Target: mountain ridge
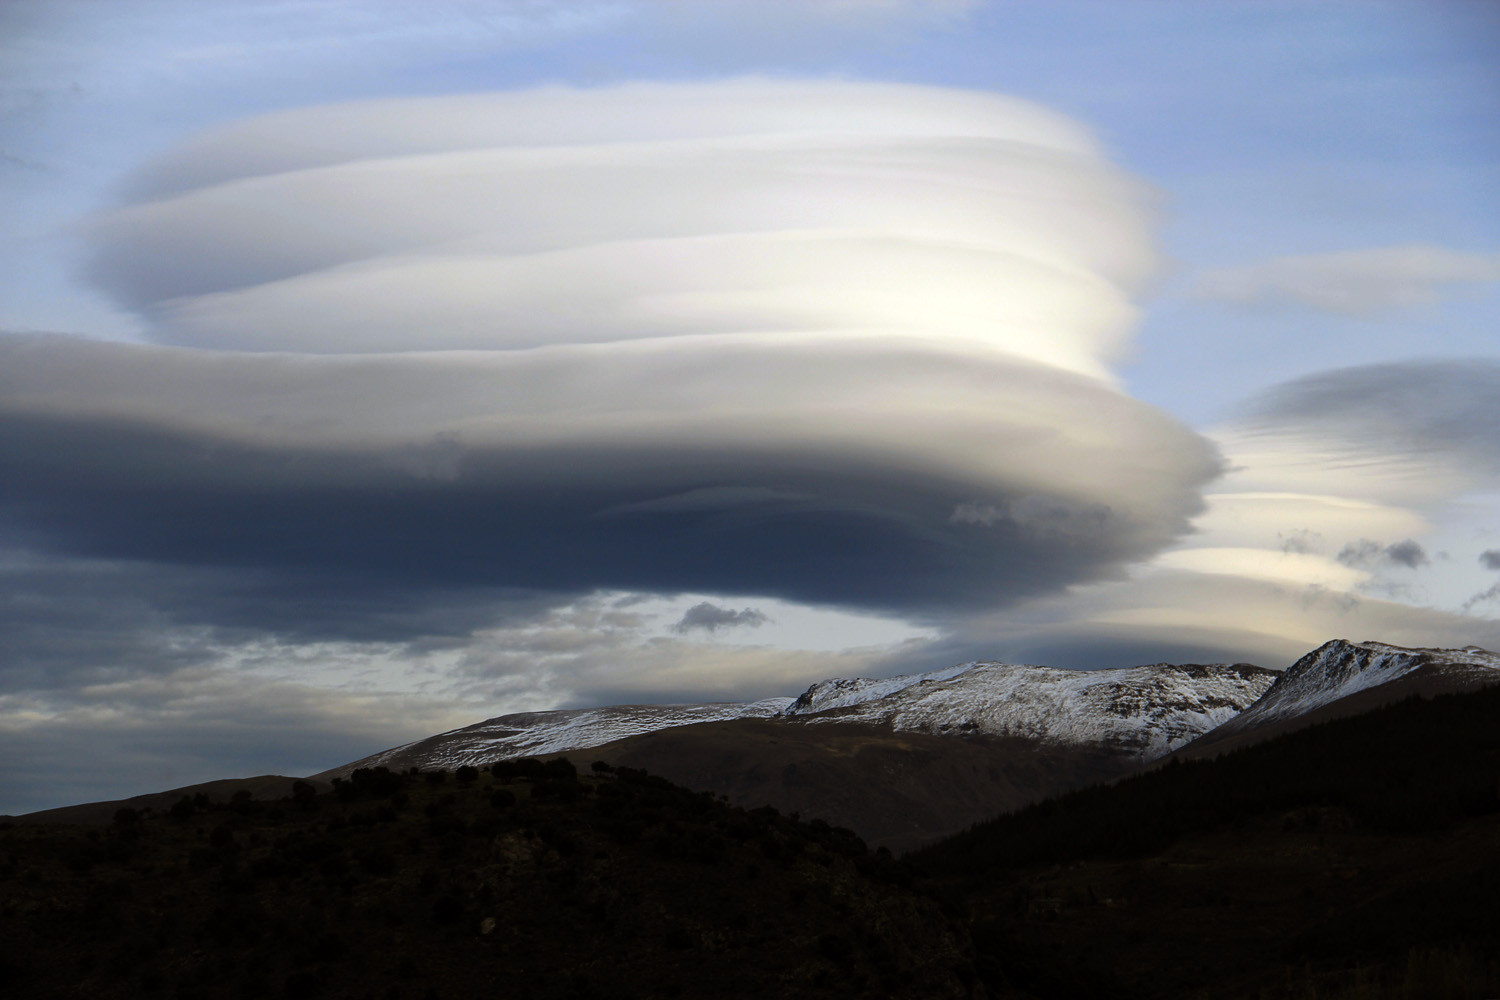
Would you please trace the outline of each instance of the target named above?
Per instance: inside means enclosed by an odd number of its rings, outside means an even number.
[[[1186,756],[1224,752],[1282,733],[1320,722],[1373,709],[1411,695],[1427,697],[1500,683],[1500,655],[1476,646],[1450,648],[1432,647],[1403,647],[1372,640],[1356,642],[1334,638],[1306,654],[1284,670],[1256,703],[1179,750]]]
[[[1415,694],[1425,697],[1500,683],[1500,656],[1479,648],[1415,648],[1339,639],[1328,641],[1279,672],[1247,664],[1158,664],[1094,671],[977,661],[891,678],[832,679],[813,683],[800,695],[740,703],[617,706],[504,715],[382,751],[309,777],[314,784],[347,777],[360,768],[448,770],[528,757],[572,755],[578,764],[597,759],[647,770],[746,807],[766,805],[825,818],[854,829],[872,842],[900,850],[917,847],[994,815],[1088,784],[1107,781],[1175,759],[1216,755],[1327,719],[1358,713]],[[102,822],[130,801],[63,807],[20,818],[27,822]],[[224,779],[221,795],[245,787],[259,798],[258,779]],[[153,807],[181,794],[137,797]]]
[[[1072,745],[1102,745],[1149,761],[1165,755],[1244,711],[1273,685],[1276,672],[1249,664],[1160,664],[1090,671],[982,661],[955,668],[951,676],[919,675],[921,680],[869,699],[850,699],[847,682],[833,681],[813,685],[782,714],[816,723],[856,721],[887,724],[894,730],[937,734],[1016,736]],[[820,689],[833,684],[829,697]]]
[[[1159,664],[1091,671],[973,660],[943,669],[888,678],[836,678],[813,683],[798,697],[765,698],[753,702],[688,705],[626,705],[505,715],[394,747],[313,775],[320,780],[346,776],[361,767],[421,768],[479,766],[503,759],[579,752],[659,730],[742,719],[774,719],[786,725],[867,723],[931,735],[1021,737],[1078,746],[1105,746],[1145,761],[1156,759],[1212,729],[1254,702],[1274,682],[1275,672],[1249,664]]]

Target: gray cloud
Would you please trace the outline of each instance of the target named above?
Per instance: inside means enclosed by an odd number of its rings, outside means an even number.
[[[1480,554],[1479,560],[1480,565],[1489,570],[1500,570],[1500,550],[1487,550]]]
[[[1363,538],[1345,545],[1336,557],[1337,561],[1352,568],[1373,569],[1389,565],[1414,569],[1431,563],[1424,548],[1414,540],[1408,539],[1384,546],[1373,540]]]
[[[718,341],[661,355],[647,348],[334,360],[205,353],[40,337],[0,339],[0,448],[8,470],[0,495],[6,520],[48,548],[71,555],[225,568],[320,584],[353,579],[368,592],[498,587],[574,592],[600,588],[766,594],[804,601],[920,611],[984,605],[1108,573],[1167,544],[1199,509],[1198,488],[1218,471],[1209,446],[1153,411],[1086,379],[1027,365],[888,343],[772,345]],[[973,503],[1029,516],[981,523],[951,517],[958,504]],[[871,384],[882,384],[892,403],[872,411],[861,401]],[[1054,510],[1095,512],[1056,522]]]
[[[1173,571],[1157,573],[1125,583],[1111,583],[1042,598],[956,623],[940,640],[918,649],[912,665],[988,658],[1090,669],[1154,662],[1250,662],[1273,669],[1283,669],[1326,638],[1371,639],[1402,645],[1500,648],[1500,622],[1405,604],[1373,596],[1358,596],[1318,586],[1294,587],[1283,581],[1258,580],[1226,574]]]
[[[767,615],[753,608],[747,608],[737,611],[719,606],[709,602],[701,602],[687,610],[682,617],[673,627],[674,631],[682,633],[697,629],[713,632],[720,628],[739,627],[753,627],[761,625],[768,621]]]
[[[1412,462],[1447,461],[1469,476],[1500,477],[1500,438],[1492,432],[1500,423],[1500,363],[1489,358],[1460,361],[1414,361],[1339,369],[1302,378],[1274,388],[1249,404],[1248,423],[1257,430],[1315,437],[1359,451],[1409,458]]]
[[[355,572],[308,572],[285,566],[269,570],[219,565],[188,565],[150,560],[66,557],[56,552],[0,551],[0,696],[15,692],[63,691],[222,662],[228,651],[271,642],[290,647],[333,643],[383,649],[396,656],[464,647],[478,630],[537,618],[566,597],[529,590],[425,585],[399,586]]]
[[[271,773],[302,775],[458,724],[449,706],[416,696],[383,699],[311,686],[246,677],[227,670],[182,669],[124,680],[55,698],[10,698],[0,722],[0,752],[9,762],[0,774],[0,812],[14,814],[83,801],[125,797],[213,779]]]
[[[1410,568],[1416,568],[1420,566],[1430,564],[1430,560],[1424,548],[1414,540],[1408,539],[1389,545],[1384,551],[1385,558],[1394,564]]]
[[[1201,297],[1241,303],[1295,303],[1337,313],[1368,315],[1391,309],[1432,302],[1466,284],[1500,282],[1500,254],[1475,254],[1426,245],[1411,245],[1316,255],[1284,257],[1254,265],[1209,271],[1200,276],[1193,291]]]

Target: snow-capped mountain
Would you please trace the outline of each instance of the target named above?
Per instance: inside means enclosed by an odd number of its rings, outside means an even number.
[[[813,685],[784,711],[785,717],[823,723],[863,722],[937,735],[1020,736],[1051,743],[1103,746],[1149,761],[1175,750],[1238,715],[1271,688],[1278,674],[1249,664],[1176,665],[1164,664],[1109,670],[1085,671],[979,661],[944,671],[880,681],[834,680]]]
[[[520,757],[553,755],[598,747],[638,735],[682,726],[739,719],[774,718],[789,724],[877,724],[896,730],[951,736],[1014,736],[1073,746],[1105,747],[1144,760],[1156,759],[1236,715],[1269,688],[1276,674],[1247,664],[1159,665],[1100,671],[1080,671],[989,662],[972,662],[934,671],[883,679],[833,679],[814,684],[798,697],[769,698],[757,702],[659,706],[635,705],[506,715],[381,752],[317,775],[323,779],[346,775],[359,767],[447,769]]]
[[[1304,656],[1280,674],[1262,697],[1253,705],[1217,729],[1202,744],[1216,747],[1232,738],[1253,730],[1281,730],[1301,719],[1328,714],[1320,711],[1348,699],[1358,699],[1347,704],[1369,709],[1379,702],[1418,693],[1427,694],[1464,690],[1500,682],[1500,656],[1476,646],[1454,649],[1401,647],[1373,641],[1356,642],[1331,640]]]
[[[453,769],[466,765],[479,766],[500,760],[544,756],[591,748],[636,735],[679,726],[741,718],[763,718],[777,715],[793,701],[788,696],[743,703],[712,703],[692,705],[629,705],[505,715],[390,749],[314,776],[321,779],[344,776],[356,769],[381,766],[394,768]]]

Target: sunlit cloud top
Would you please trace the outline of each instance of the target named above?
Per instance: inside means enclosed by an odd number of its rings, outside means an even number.
[[[190,346],[311,352],[504,348],[722,333],[795,331],[799,336],[884,331],[949,342],[966,340],[1048,365],[1106,380],[1135,320],[1129,296],[1156,266],[1145,189],[1105,161],[1076,123],[1031,104],[996,96],[913,86],[744,80],[713,84],[620,86],[344,105],[278,114],[218,131],[161,158],[138,176],[135,204],[97,220],[93,274],[118,300],[148,316],[158,339]]]

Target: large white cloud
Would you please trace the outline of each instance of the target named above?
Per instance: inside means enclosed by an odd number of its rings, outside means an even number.
[[[98,220],[94,273],[117,297],[158,321],[157,337],[181,344],[252,350],[372,351],[518,347],[730,332],[893,331],[948,341],[972,339],[1009,353],[1103,378],[1135,320],[1128,295],[1154,268],[1148,200],[1138,185],[1106,162],[1076,124],[1035,106],[1002,97],[907,86],[751,80],[707,85],[637,85],[592,91],[559,88],[515,94],[378,102],[278,114],[206,136],[144,170],[136,191],[146,201]]]

